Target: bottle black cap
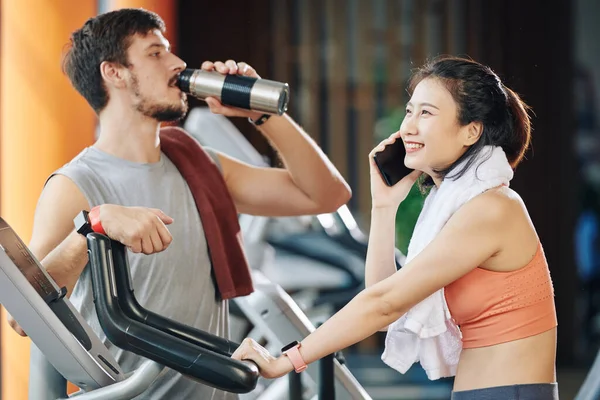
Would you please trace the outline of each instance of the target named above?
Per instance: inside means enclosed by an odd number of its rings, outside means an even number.
[[[195,70],[193,69],[186,69],[180,73],[178,77],[177,84],[177,85],[180,89],[181,90],[186,93],[190,93],[190,80]]]

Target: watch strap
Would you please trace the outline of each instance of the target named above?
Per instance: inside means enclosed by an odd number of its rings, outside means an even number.
[[[299,343],[291,348],[285,351],[284,353],[288,358],[292,364],[294,368],[296,373],[302,372],[307,369],[307,365],[300,353],[299,349],[302,345]]]
[[[256,120],[251,120],[253,119],[249,118],[250,123],[254,125],[255,126],[260,126],[264,124],[271,116],[270,114],[263,114]]]

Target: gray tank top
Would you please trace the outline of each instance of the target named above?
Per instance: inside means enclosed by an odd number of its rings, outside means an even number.
[[[158,163],[140,164],[115,157],[90,146],[54,174],[67,176],[77,185],[89,203],[90,207],[106,203],[128,206],[140,206],[158,208],[174,219],[173,223],[167,226],[174,240],[165,251],[154,255],[135,254],[129,251],[128,255],[135,294],[140,304],[149,310],[191,326],[229,339],[228,302],[216,299],[215,287],[211,274],[211,264],[201,220],[190,189],[173,163],[163,153]],[[237,399],[237,395],[220,391],[198,383],[167,368],[146,392],[134,399],[179,399],[228,400]],[[135,369],[145,360],[141,357],[113,346],[107,339],[99,324],[93,302],[90,272],[86,266],[69,299],[110,350],[126,373]],[[218,163],[217,154],[207,149],[212,158]]]

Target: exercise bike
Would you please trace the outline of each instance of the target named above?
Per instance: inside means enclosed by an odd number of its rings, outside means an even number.
[[[32,339],[29,400],[75,399],[79,400],[130,399],[144,392],[167,366],[189,378],[219,389],[236,393],[244,393],[254,390],[259,376],[257,367],[251,362],[230,359],[238,344],[179,323],[146,310],[135,300],[128,275],[127,259],[124,246],[102,235],[92,234],[87,236],[94,291],[94,301],[100,323],[109,340],[118,347],[133,352],[147,359],[137,370],[125,373],[111,354],[65,296],[67,289],[58,287],[22,241],[6,222],[0,218],[0,301]],[[66,392],[67,379],[81,389],[68,397]]]

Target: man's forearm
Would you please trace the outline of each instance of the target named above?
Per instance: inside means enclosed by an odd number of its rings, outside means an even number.
[[[67,296],[70,296],[75,285],[88,260],[87,249],[87,243],[85,237],[73,230],[66,238],[40,262],[55,281],[59,287],[67,287]]]
[[[347,201],[351,194],[350,188],[340,173],[307,133],[287,115],[271,117],[260,129],[278,151],[295,184],[314,201],[321,204],[337,200],[344,199],[343,204]]]

